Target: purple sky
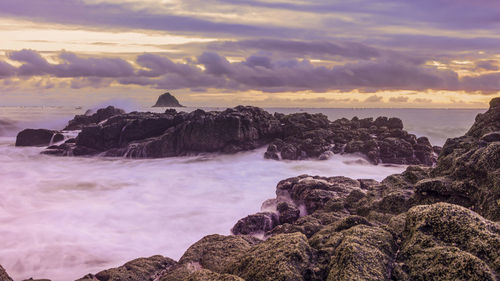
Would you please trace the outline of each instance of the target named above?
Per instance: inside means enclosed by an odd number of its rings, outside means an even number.
[[[122,90],[129,93],[136,91],[158,93],[169,89],[189,102],[200,103],[217,96],[223,105],[231,99],[250,102],[254,100],[266,106],[265,100],[281,99],[285,101],[329,99],[359,106],[415,106],[423,99],[438,106],[456,105],[466,107],[484,106],[485,102],[500,92],[500,2],[496,0],[430,0],[412,1],[388,0],[322,1],[192,0],[186,1],[112,0],[1,0],[0,5],[0,36],[7,39],[0,46],[0,88],[10,104],[23,100],[23,92],[40,92],[71,101],[71,92],[75,98],[98,89],[102,96]]]

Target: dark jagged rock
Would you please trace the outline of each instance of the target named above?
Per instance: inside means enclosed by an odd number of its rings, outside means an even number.
[[[125,115],[122,110],[111,107],[104,108],[91,115],[77,115],[64,130],[82,129],[74,144],[67,143],[60,147],[51,149],[44,153],[54,155],[85,155],[124,156],[135,158],[152,158],[177,156],[207,152],[234,153],[268,145],[264,157],[270,159],[297,160],[311,158],[326,160],[339,153],[358,153],[364,155],[374,164],[382,163],[434,165],[440,148],[432,146],[426,137],[417,138],[402,129],[402,121],[397,118],[378,117],[375,121],[371,118],[362,119],[354,118],[350,120],[344,118],[332,122],[323,114],[296,113],[287,115],[276,113],[272,115],[259,108],[247,106],[240,106],[220,112],[206,112],[202,110],[196,110],[190,113],[181,112],[177,113],[174,109],[168,109],[165,113],[133,112]],[[489,139],[496,137],[492,135]]]
[[[436,161],[437,155],[427,138],[419,138],[403,130],[403,125],[401,120],[397,118],[378,117],[375,121],[371,118],[360,119],[356,117],[350,120],[344,118],[331,122],[322,114],[297,113],[288,115],[276,115],[283,124],[284,132],[283,136],[270,144],[265,155],[266,158],[275,160],[284,159],[294,160],[308,158],[328,159],[335,153],[363,153],[373,164],[384,163],[433,165]]]
[[[231,230],[234,235],[243,235],[258,234],[262,234],[274,228],[279,222],[279,217],[275,213],[267,212],[260,212],[262,213],[253,214],[239,220]]]
[[[124,281],[122,280],[134,281],[155,280],[167,272],[167,270],[174,266],[176,263],[174,260],[160,256],[154,256],[147,258],[141,258],[128,262],[122,266],[115,268],[102,271],[94,275],[89,274],[76,281]]]
[[[20,132],[19,132],[16,138],[16,146],[47,146],[52,143],[59,142],[64,140],[64,136],[60,132],[52,130],[42,129],[26,129]]]
[[[126,112],[121,109],[112,106],[108,106],[108,107],[97,110],[93,115],[91,111],[87,111],[84,115],[76,115],[73,119],[69,121],[67,126],[62,130],[80,130],[87,126],[91,125],[95,125],[113,116],[123,114]]]
[[[159,96],[159,97],[156,103],[153,107],[184,107],[184,106],[180,104],[178,100],[172,95],[168,92]]]
[[[1,265],[0,266],[0,281],[13,281],[13,280],[7,273]]]
[[[169,110],[162,114],[158,113],[144,113],[134,112],[111,117],[101,124],[84,127],[76,139],[76,144],[60,148],[56,154],[65,155],[78,155],[102,153],[107,156],[124,156],[136,158],[148,158],[167,157],[206,152],[216,152],[233,153],[256,148],[267,143],[282,131],[279,122],[270,114],[259,108],[239,106],[233,109],[228,109],[221,112],[206,112],[202,110],[196,110],[190,113],[178,112]]]

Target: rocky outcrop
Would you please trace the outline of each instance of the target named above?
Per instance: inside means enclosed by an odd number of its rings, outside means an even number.
[[[265,157],[271,159],[286,159],[293,160],[309,158],[329,159],[334,153],[357,153],[365,155],[372,163],[419,164],[431,166],[436,162],[437,154],[432,146],[426,137],[418,138],[404,130],[402,121],[397,118],[380,117],[374,120],[370,118],[361,119],[354,117],[351,121],[345,118],[330,122],[324,114],[297,113],[288,115],[276,114],[276,116],[281,122],[284,128],[282,137],[274,141],[268,147]]]
[[[172,95],[168,92],[159,96],[159,97],[156,103],[153,107],[184,107],[184,106],[180,104],[178,100]]]
[[[148,258],[141,258],[128,262],[122,266],[115,268],[102,271],[94,275],[93,274],[89,274],[76,281],[118,281],[127,280],[131,281],[154,280],[164,274],[177,263],[174,260],[160,256],[153,256]]]
[[[80,130],[87,126],[91,125],[95,125],[113,116],[124,114],[125,112],[124,110],[116,108],[112,106],[108,106],[108,107],[97,110],[94,114],[90,109],[83,115],[76,115],[73,119],[69,121],[67,126],[62,130]]]
[[[56,154],[65,155],[91,155],[100,153],[109,156],[123,156],[135,158],[152,158],[176,156],[204,152],[217,152],[232,153],[256,148],[267,143],[282,131],[279,122],[270,114],[260,108],[239,106],[233,109],[228,109],[221,112],[206,112],[202,110],[196,110],[190,113],[178,112],[174,110],[167,110],[164,114],[134,112],[111,117],[101,124],[84,127],[82,131],[78,136],[75,144],[69,144],[56,148]]]
[[[340,119],[333,122],[329,121],[325,115],[302,113],[286,115],[277,113],[273,115],[259,108],[247,106],[239,106],[219,112],[206,112],[202,110],[196,110],[190,113],[180,112],[170,109],[163,113],[135,112],[125,114],[122,110],[111,107],[103,109],[92,115],[79,115],[69,122],[66,130],[82,129],[76,140],[57,147],[53,147],[45,154],[60,155],[87,155],[124,156],[134,158],[152,158],[177,156],[207,152],[233,153],[248,150],[267,145],[266,158],[278,160],[282,159],[295,160],[315,158],[325,160],[339,153],[356,153],[364,156],[373,163],[416,164],[431,166],[435,164],[440,147],[432,147],[427,138],[423,137],[418,138],[402,129],[403,125],[401,119],[381,117],[374,119]]]
[[[16,146],[47,146],[53,143],[59,142],[64,140],[64,136],[60,132],[52,130],[42,129],[26,129],[20,132],[19,132],[16,138]]]

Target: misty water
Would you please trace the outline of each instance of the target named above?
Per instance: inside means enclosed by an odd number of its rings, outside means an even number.
[[[262,201],[275,196],[275,185],[282,179],[303,174],[329,176],[342,175],[354,178],[372,178],[380,180],[388,175],[404,171],[404,166],[375,166],[354,155],[337,155],[329,161],[275,161],[262,158],[265,148],[233,155],[206,154],[193,157],[136,160],[120,158],[53,157],[39,154],[42,148],[18,148],[14,146],[16,133],[23,128],[47,128],[60,129],[75,114],[81,114],[85,110],[68,107],[0,107],[0,238],[2,242],[0,249],[0,262],[15,280],[32,277],[49,278],[55,281],[72,280],[108,268],[118,266],[131,259],[158,254],[178,259],[191,244],[208,234],[230,234],[230,229],[239,218],[259,211]],[[391,109],[267,109],[286,113],[307,111],[313,113],[322,112],[332,120],[342,117],[396,116],[402,118],[407,130],[419,136],[427,135],[434,145],[442,145],[447,137],[460,136],[473,123],[475,115],[483,110]]]

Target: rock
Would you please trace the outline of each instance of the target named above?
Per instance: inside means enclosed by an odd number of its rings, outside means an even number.
[[[174,260],[157,255],[147,258],[140,258],[126,263],[122,266],[115,268],[102,271],[94,275],[90,274],[82,278],[76,281],[123,281],[121,280],[135,281],[154,280],[166,273],[165,272],[176,264]]]
[[[180,104],[178,100],[172,95],[168,92],[159,96],[159,97],[156,103],[153,107],[184,107],[184,106]]]
[[[196,110],[190,113],[170,111],[163,113],[145,113],[135,112],[114,116],[97,125],[90,125],[83,128],[76,139],[76,145],[69,148],[74,149],[81,148],[80,152],[97,152],[106,156],[124,156],[134,158],[149,158],[168,157],[207,152],[216,152],[233,153],[253,149],[263,145],[276,137],[282,131],[279,122],[270,114],[259,108],[239,106],[233,109],[228,109],[221,112],[206,112],[202,110]],[[76,153],[60,153],[64,155],[76,155]]]
[[[336,225],[329,228],[328,227],[317,233],[310,240],[312,246],[329,254],[329,263],[327,267],[327,280],[390,280],[390,269],[392,265],[392,261],[397,249],[395,241],[390,233],[379,228],[362,224],[358,224],[343,230]],[[341,230],[339,233],[337,229]]]
[[[300,210],[293,205],[287,202],[281,202],[277,204],[277,210],[279,214],[279,223],[281,224],[288,223],[292,223],[296,221],[300,216]]]
[[[211,271],[207,269],[199,268],[193,264],[186,265],[179,265],[171,269],[164,275],[159,278],[153,280],[166,281],[245,281],[237,276],[229,274],[221,274]]]
[[[500,141],[500,131],[493,131],[495,132],[488,133],[483,135],[480,139],[481,141],[490,142]]]
[[[7,273],[1,265],[0,266],[0,281],[13,281],[13,280]]]
[[[224,273],[228,264],[236,262],[239,258],[243,254],[260,241],[256,238],[243,236],[224,236],[215,234],[213,235],[206,236],[188,248],[179,261],[180,264],[195,263],[199,264],[202,268],[210,270],[217,273]]]
[[[19,132],[16,138],[16,146],[49,146],[50,144],[64,140],[64,136],[57,131],[44,129],[26,129],[20,132]]]
[[[235,235],[240,235],[261,234],[272,229],[278,224],[279,220],[278,216],[274,213],[268,212],[260,212],[262,213],[253,214],[239,220],[230,231]]]
[[[399,261],[405,264],[400,270],[411,280],[427,280],[431,279],[448,280],[496,280],[500,273],[500,225],[494,223],[483,218],[474,212],[460,206],[444,203],[413,207],[407,214],[405,229],[403,233],[403,242]]]
[[[221,274],[210,271],[205,269],[201,269],[201,270],[196,271],[190,275],[187,279],[187,281],[245,281],[245,280],[237,276],[229,274]]]
[[[259,280],[263,281],[286,280],[292,281],[307,280],[320,280],[318,274],[319,268],[315,267],[316,250],[310,247],[306,237],[300,233],[294,233],[290,234],[282,234],[274,236],[259,244],[253,247],[248,251],[229,267],[229,272],[246,280]]]
[[[67,126],[62,130],[80,130],[87,126],[92,125],[96,125],[101,122],[113,116],[124,114],[125,112],[124,110],[110,106],[97,110],[97,112],[91,115],[91,111],[87,111],[84,115],[76,115],[73,119],[69,121]]]

